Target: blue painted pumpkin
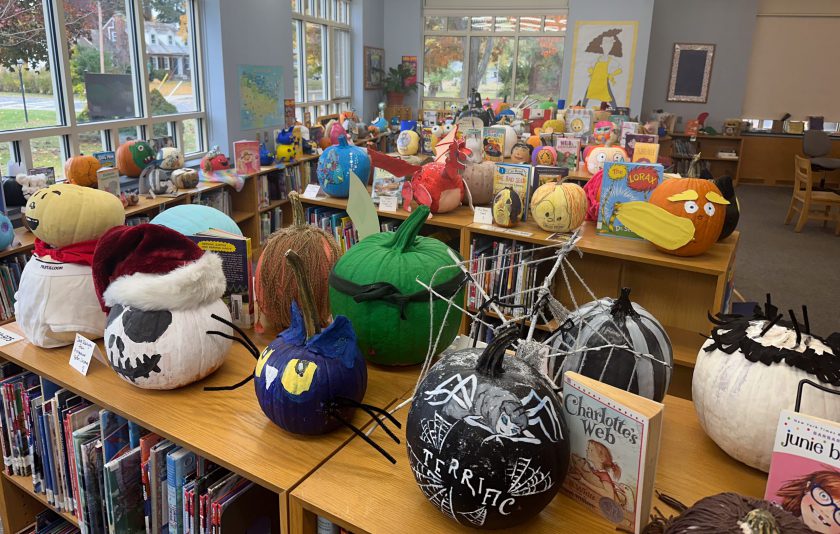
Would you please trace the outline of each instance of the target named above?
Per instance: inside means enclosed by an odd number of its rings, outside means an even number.
[[[334,197],[345,198],[349,197],[350,171],[354,172],[363,182],[367,183],[371,166],[370,157],[364,149],[349,144],[344,136],[339,136],[338,144],[328,147],[319,158],[316,175],[319,183],[323,191],[327,194]]]
[[[152,219],[151,223],[167,227],[187,236],[194,235],[208,230],[212,228],[239,235],[243,235],[241,230],[233,219],[221,211],[212,207],[196,204],[186,204],[172,207],[160,213]]]
[[[275,160],[274,156],[266,147],[265,143],[261,143],[259,152],[260,162],[260,166],[269,166],[273,164]]]
[[[415,130],[417,126],[417,121],[411,120],[402,120],[400,123],[400,131],[411,130]]]
[[[15,236],[13,226],[9,218],[0,212],[0,251],[11,245]]]

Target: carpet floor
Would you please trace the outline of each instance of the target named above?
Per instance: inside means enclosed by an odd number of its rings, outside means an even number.
[[[812,332],[823,337],[840,330],[840,236],[834,236],[835,223],[830,222],[824,229],[821,221],[809,221],[799,234],[793,231],[794,223],[785,227],[784,222],[791,196],[790,188],[742,185],[737,190],[741,212],[738,229],[741,233],[735,268],[735,289],[748,301],[764,302],[766,293],[770,293],[774,304],[787,315],[787,309],[794,309],[801,323],[801,305],[807,305]]]

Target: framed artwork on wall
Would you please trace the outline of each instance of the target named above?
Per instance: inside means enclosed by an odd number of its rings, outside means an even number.
[[[383,89],[382,81],[384,73],[384,49],[365,46],[364,49],[364,89]]]
[[[571,73],[569,85],[568,103],[574,104],[579,102],[585,107],[592,107],[606,101],[612,108],[630,106],[636,49],[638,26],[638,21],[587,21],[576,21],[574,31]]]
[[[715,48],[715,44],[675,43],[673,52],[667,97],[667,101],[680,102],[686,102],[707,103]]]

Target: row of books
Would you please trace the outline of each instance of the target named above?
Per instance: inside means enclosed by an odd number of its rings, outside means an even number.
[[[677,173],[683,176],[688,176],[689,172],[689,168],[691,164],[691,160],[687,159],[675,159],[673,162],[673,172]],[[711,171],[710,166],[710,160],[701,160],[697,162],[695,174],[699,176],[702,171]]]
[[[230,472],[112,412],[103,409],[50,381],[9,362],[2,362],[0,368],[2,442],[5,470],[9,475],[31,477],[34,492],[43,494],[54,509],[76,516],[82,533],[195,533],[242,532],[256,521],[269,527],[279,520],[278,500],[276,495]]]
[[[352,221],[346,211],[332,208],[322,207],[308,207],[305,211],[305,216],[308,223],[332,234],[339,246],[342,252],[345,252],[359,241],[358,233],[354,227]]]
[[[221,188],[212,191],[197,193],[194,198],[193,202],[199,204],[215,208],[223,212],[229,216],[232,212],[232,201],[230,191],[226,188]]]
[[[260,209],[268,208],[272,201],[283,200],[287,198],[289,190],[287,184],[287,177],[300,172],[295,170],[298,166],[276,170],[258,177],[258,185],[259,189],[258,198],[258,204]]]
[[[489,297],[497,296],[500,303],[519,307],[517,313],[530,308],[534,302],[535,292],[523,292],[527,289],[534,287],[537,281],[538,266],[527,263],[535,258],[534,245],[524,244],[509,240],[499,240],[486,237],[473,238],[470,245],[469,268],[471,276],[475,282],[470,282],[467,286],[467,305],[470,310],[478,310],[486,300],[477,287],[481,287]]]
[[[35,515],[33,523],[26,527],[20,530],[17,534],[74,534],[80,532],[80,529],[63,518],[52,510],[46,509]]]
[[[5,320],[12,319],[14,315],[15,294],[19,286],[22,270],[32,253],[25,252],[5,257],[0,262],[0,284],[3,288],[0,292],[0,319]]]
[[[270,235],[275,232],[281,229],[283,221],[282,208],[278,207],[260,214],[260,245],[264,245]]]
[[[688,139],[676,137],[672,139],[672,156],[691,157],[697,153],[697,143]]]

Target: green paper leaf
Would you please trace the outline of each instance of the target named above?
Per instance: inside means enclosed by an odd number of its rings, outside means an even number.
[[[358,233],[360,241],[369,236],[380,232],[380,224],[376,208],[366,187],[359,177],[355,173],[351,171],[349,194],[347,206],[347,212],[351,219]]]

